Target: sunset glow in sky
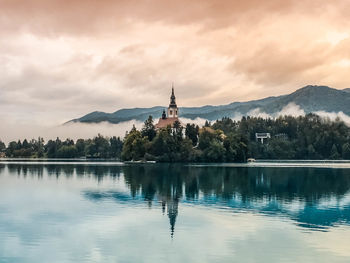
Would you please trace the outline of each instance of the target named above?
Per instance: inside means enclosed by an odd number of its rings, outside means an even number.
[[[326,85],[339,89],[350,88],[350,0],[320,0],[299,1],[291,0],[254,0],[236,1],[202,0],[171,1],[157,0],[138,1],[86,0],[0,0],[0,121],[9,120],[17,122],[25,122],[59,124],[95,110],[111,112],[124,107],[145,107],[168,104],[171,82],[174,82],[179,106],[199,106],[207,104],[224,104],[236,101],[244,101],[289,93],[307,84]]]

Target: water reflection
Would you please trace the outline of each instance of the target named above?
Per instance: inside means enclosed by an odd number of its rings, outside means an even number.
[[[179,200],[205,206],[211,206],[222,209],[229,209],[233,212],[245,210],[271,215],[286,216],[294,220],[301,227],[312,229],[324,230],[337,224],[350,224],[350,208],[349,203],[341,204],[350,187],[350,178],[348,170],[334,169],[292,168],[256,168],[194,167],[174,166],[160,166],[156,167],[127,167],[123,168],[125,180],[129,187],[132,196],[140,195],[146,200],[162,200],[162,204],[167,204],[172,232],[178,211],[178,204]]]
[[[272,216],[286,217],[293,220],[301,229],[326,231],[330,228],[342,224],[350,225],[350,198],[348,194],[350,187],[350,177],[348,169],[290,168],[266,168],[252,167],[248,168],[228,167],[195,167],[180,165],[122,166],[80,165],[50,165],[34,164],[30,165],[8,164],[7,167],[10,174],[25,177],[34,177],[41,179],[44,175],[55,178],[94,178],[100,183],[106,178],[122,178],[125,185],[128,189],[128,193],[112,189],[85,189],[81,192],[84,198],[94,201],[110,200],[129,204],[146,202],[150,208],[155,204],[160,205],[164,214],[168,215],[170,226],[170,234],[173,238],[177,216],[181,216],[181,205],[194,205],[217,209],[224,209],[230,212],[241,212],[247,211]],[[0,172],[5,168],[4,166],[0,166]]]

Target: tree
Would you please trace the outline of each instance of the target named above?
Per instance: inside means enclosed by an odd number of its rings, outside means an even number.
[[[44,139],[41,137],[39,137],[37,141],[36,146],[35,152],[36,152],[38,158],[40,158],[44,157],[45,151],[44,145],[45,145]]]
[[[205,128],[199,135],[199,141],[198,148],[202,150],[209,148],[211,140],[212,141],[216,137],[214,133],[207,131]]]
[[[311,143],[310,145],[308,145],[307,149],[308,155],[308,159],[316,159],[317,154],[315,150],[315,149]]]
[[[109,151],[110,147],[109,140],[101,135],[99,133],[98,136],[94,137],[93,141],[93,145],[94,143],[97,150],[97,157],[104,158],[108,158],[109,156]]]
[[[182,141],[182,142],[180,146],[179,153],[179,160],[177,161],[188,162],[195,162],[199,160],[199,152],[194,149],[193,148],[193,143],[190,139],[186,138]]]
[[[350,160],[350,143],[345,143],[342,148],[342,155],[343,159]]]
[[[4,144],[0,139],[0,153],[5,152],[6,148],[5,142]]]
[[[226,134],[228,134],[235,131],[236,127],[236,123],[230,118],[226,117],[224,117],[220,120],[217,120],[212,126],[213,129],[217,130],[221,130]]]
[[[192,141],[192,145],[195,146],[196,146],[198,142],[199,130],[199,126],[194,124],[189,124],[189,122],[186,126],[185,130],[185,134],[187,138],[188,138]]]
[[[47,155],[48,158],[55,158],[57,154],[57,151],[61,144],[61,142],[59,138],[58,137],[55,141],[51,140],[49,140],[45,146],[45,151]]]
[[[140,132],[133,126],[132,130],[127,134],[124,140],[122,153],[121,155],[123,160],[128,160],[126,161],[133,160],[139,160],[143,158],[145,154],[146,150],[145,149],[145,141],[149,139],[142,137],[141,132]]]
[[[109,156],[109,141],[100,134],[97,135],[99,136],[94,137],[92,141],[88,144],[87,148],[87,152],[89,156],[89,157],[96,158],[108,158]]]
[[[78,157],[82,157],[86,155],[85,148],[86,150],[86,143],[84,139],[78,139],[76,142],[75,146],[76,146],[77,151],[77,155]]]
[[[173,138],[174,136],[175,141],[179,143],[181,140],[182,142],[183,134],[183,128],[181,124],[178,120],[176,120],[173,125],[173,130],[172,128],[173,134]]]
[[[224,161],[225,155],[225,149],[223,145],[217,140],[212,140],[214,141],[211,141],[209,146],[204,152],[205,157],[205,161],[212,162],[220,162]]]
[[[28,143],[27,139],[24,139],[23,144],[22,142],[22,147],[20,147],[26,149],[30,148],[30,144]]]
[[[114,135],[111,139],[110,137],[110,157],[115,158],[121,158],[121,154],[123,146],[123,142],[121,141],[120,137],[115,137]]]
[[[67,138],[66,140],[62,142],[62,145],[69,146],[73,146],[74,144],[74,140]]]
[[[335,144],[334,143],[331,149],[330,155],[330,159],[334,159],[333,160],[341,158],[340,157],[340,155],[337,148]]]
[[[172,135],[171,134],[171,130],[170,125],[169,127],[161,129],[159,131],[157,135],[153,141],[151,145],[151,152],[154,156],[158,156],[158,160],[163,162],[167,162],[171,160],[172,158],[172,153],[175,152],[175,141]]]
[[[153,123],[153,117],[150,115],[146,121],[145,120],[144,125],[141,131],[142,138],[143,137],[148,137],[148,140],[151,141],[153,140],[156,135],[156,131],[155,127]]]
[[[16,150],[18,147],[17,142],[13,141],[11,141],[8,145],[7,149],[6,150],[6,156],[9,157],[15,157],[14,154]]]
[[[77,157],[77,154],[78,152],[75,146],[73,145],[63,145],[63,146],[59,148],[56,154],[56,157],[61,158],[73,158]]]

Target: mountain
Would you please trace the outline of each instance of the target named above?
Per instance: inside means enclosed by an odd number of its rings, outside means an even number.
[[[347,89],[343,89],[343,91],[348,92],[350,92],[350,88],[345,88]]]
[[[185,118],[194,119],[199,117],[204,119],[213,120],[219,119],[225,116],[233,118],[238,115],[249,115],[250,111],[258,109],[262,112],[269,114],[274,114],[279,112],[290,103],[296,104],[307,113],[319,111],[334,112],[343,112],[350,116],[350,89],[340,90],[335,89],[325,86],[312,86],[310,85],[297,90],[291,94],[274,97],[268,97],[263,99],[244,102],[235,102],[225,105],[213,106],[209,105],[200,107],[185,107],[179,108],[180,116]],[[160,118],[162,111],[167,107],[158,106],[150,108],[140,108],[122,109],[112,113],[108,113],[96,111],[88,114],[80,118],[69,121],[72,122],[96,123],[105,121],[112,123],[118,123],[131,120],[135,120],[144,121],[150,114],[155,118]]]

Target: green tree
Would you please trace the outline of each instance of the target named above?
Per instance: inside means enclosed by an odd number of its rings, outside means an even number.
[[[210,143],[208,148],[204,150],[205,161],[212,162],[220,162],[224,161],[225,155],[225,149],[221,142],[220,142],[217,140],[212,140]]]
[[[181,142],[181,143],[179,151],[179,157],[178,161],[185,162],[195,162],[199,160],[199,153],[197,150],[193,149],[193,143],[190,139],[186,138]]]
[[[342,148],[342,155],[343,159],[350,160],[350,143],[345,143]]]
[[[58,138],[55,139],[57,140],[49,140],[45,146],[45,151],[47,155],[48,158],[55,158],[57,155],[57,151],[62,144],[61,140]]]
[[[6,147],[5,143],[0,140],[0,153],[5,152],[6,148]]]
[[[179,143],[182,141],[183,137],[183,128],[181,124],[178,120],[176,120],[173,125],[172,134],[176,142]]]
[[[75,146],[73,145],[62,145],[58,150],[56,154],[56,157],[61,158],[73,158],[77,157],[78,152]]]
[[[211,122],[210,122],[207,120],[206,119],[204,126],[205,127],[210,127],[211,126]]]
[[[199,141],[198,148],[202,150],[209,148],[211,141],[215,139],[216,137],[217,136],[213,133],[208,131],[209,130],[204,129],[199,135]]]
[[[121,141],[120,137],[115,137],[114,135],[111,139],[110,137],[110,157],[115,158],[121,158],[121,154],[123,146],[123,142]]]
[[[108,140],[100,134],[97,135],[99,136],[94,137],[91,142],[91,143],[88,144],[87,149],[88,156],[94,158],[108,158],[109,156],[110,145],[109,144],[109,140]]]
[[[41,137],[39,137],[36,143],[36,148],[35,150],[38,158],[40,158],[44,157],[45,153],[45,146],[44,148],[45,144],[44,139]]]
[[[198,142],[199,130],[199,126],[194,124],[189,124],[189,122],[186,126],[185,130],[185,134],[187,138],[188,138],[192,141],[192,145],[195,146],[196,146]]]
[[[315,149],[311,143],[310,146],[309,144],[307,148],[308,156],[307,154],[308,158],[309,159],[316,159],[317,154],[315,150]]]
[[[11,141],[8,145],[7,149],[6,150],[6,156],[9,157],[15,157],[14,154],[15,156],[15,152],[18,148],[18,145],[16,141]]]
[[[148,140],[151,141],[153,140],[156,135],[156,131],[155,127],[153,123],[153,117],[150,115],[146,121],[145,120],[144,125],[141,131],[142,138],[143,137],[148,137]]]
[[[151,147],[151,153],[155,156],[157,156],[159,161],[165,162],[169,162],[172,158],[175,151],[175,141],[172,135],[171,134],[171,129],[169,125],[167,128],[160,129],[157,135],[153,141]]]
[[[141,132],[138,131],[134,126],[131,131],[127,134],[124,140],[122,154],[122,159],[127,161],[132,160],[139,160],[143,158],[146,152],[146,141],[148,141],[148,139],[144,137],[142,137]]]
[[[331,149],[330,155],[330,159],[335,159],[333,160],[338,159],[340,158],[340,155],[337,148],[335,144],[334,143]]]
[[[77,156],[80,157],[86,156],[86,151],[85,153],[86,147],[86,143],[84,139],[78,139],[76,142],[75,147],[76,145],[77,152]]]

